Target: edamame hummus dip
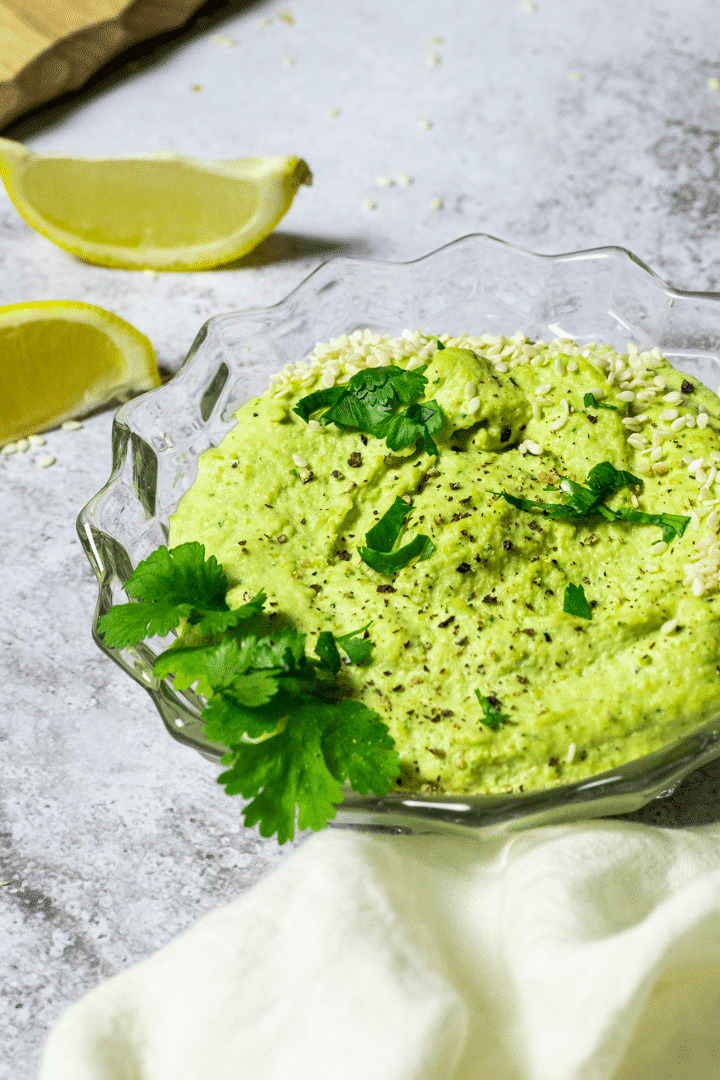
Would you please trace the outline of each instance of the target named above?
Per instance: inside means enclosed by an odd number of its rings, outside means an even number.
[[[410,330],[393,339],[365,330],[317,346],[308,362],[286,367],[263,395],[241,406],[236,427],[200,460],[198,475],[171,522],[171,543],[199,540],[221,562],[232,584],[227,602],[236,607],[264,588],[278,625],[292,625],[308,635],[309,648],[323,629],[340,636],[361,628],[373,644],[372,662],[343,670],[344,692],[375,709],[388,725],[401,759],[403,789],[461,793],[529,791],[578,780],[657,749],[705,720],[718,707],[720,520],[720,401],[713,393],[669,365],[659,350],[616,352],[606,344],[580,346],[569,340],[531,341],[526,337],[428,335]],[[387,439],[369,432],[367,416],[391,418]]]

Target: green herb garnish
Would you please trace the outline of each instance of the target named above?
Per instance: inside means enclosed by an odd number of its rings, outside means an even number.
[[[503,723],[509,719],[509,714],[505,714],[500,711],[501,703],[494,695],[490,696],[483,696],[478,688],[474,691],[482,707],[484,716],[481,722],[486,726],[496,731]]]
[[[591,407],[589,408],[604,409],[614,411],[618,411],[617,407],[601,401],[597,400],[592,392],[585,392],[583,399],[583,403],[586,408]]]
[[[410,372],[392,364],[386,367],[365,369],[353,375],[347,384],[317,391],[300,400],[293,411],[307,422],[320,409],[326,410],[317,420],[322,424],[335,423],[338,427],[361,431],[385,440],[390,450],[398,450],[422,440],[424,452],[437,456],[438,449],[431,435],[442,427],[442,413],[436,401],[417,403],[416,399],[421,396],[427,383],[424,365]],[[398,410],[399,404],[410,408]]]
[[[362,560],[373,569],[388,576],[393,574],[408,564],[412,558],[417,557],[421,561],[430,557],[436,549],[430,538],[422,534],[417,535],[412,541],[395,551],[392,550],[399,536],[405,521],[412,509],[403,499],[397,496],[392,505],[373,527],[365,534],[366,546],[358,546],[358,551]]]
[[[335,805],[343,800],[342,783],[361,793],[386,794],[398,777],[399,761],[389,731],[376,712],[357,701],[333,699],[334,683],[329,674],[339,670],[339,646],[354,664],[369,661],[373,643],[358,637],[366,628],[335,638],[328,630],[319,635],[315,661],[306,655],[305,635],[291,628],[268,631],[261,619],[265,595],[262,591],[240,608],[231,611],[225,599],[229,583],[220,564],[198,543],[185,543],[173,549],[160,548],[139,565],[125,584],[127,594],[138,599],[112,608],[98,622],[107,645],[119,648],[137,643],[147,636],[165,635],[185,622],[210,642],[196,646],[175,645],[158,656],[153,673],[159,677],[173,675],[176,689],[195,687],[208,699],[202,713],[208,738],[230,748],[222,763],[230,767],[217,778],[229,792],[251,800],[242,813],[247,826],[258,824],[262,836],[277,835],[280,844],[294,837],[296,813],[298,828],[320,829],[335,813]]]
[[[687,516],[665,514],[650,514],[629,508],[611,509],[603,502],[611,494],[625,486],[642,486],[643,481],[629,472],[615,469],[610,462],[605,461],[594,466],[588,473],[586,486],[562,477],[559,487],[567,497],[564,503],[549,503],[524,499],[502,492],[498,492],[514,507],[525,511],[540,510],[548,517],[558,520],[576,521],[598,514],[609,521],[623,521],[633,524],[658,526],[662,529],[662,539],[668,543],[676,536],[681,538],[690,520]]]
[[[570,583],[566,587],[564,594],[563,611],[568,614],[588,620],[592,620],[592,612],[585,595],[583,586]]]

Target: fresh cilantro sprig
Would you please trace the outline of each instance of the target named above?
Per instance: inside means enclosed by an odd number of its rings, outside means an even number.
[[[345,385],[322,389],[300,399],[293,411],[307,422],[320,408],[325,410],[317,419],[322,425],[333,423],[340,427],[360,431],[385,440],[390,450],[398,450],[421,441],[425,452],[437,457],[438,449],[431,435],[442,428],[443,418],[437,401],[420,403],[415,400],[424,392],[427,381],[423,374],[425,365],[410,372],[394,365],[378,368],[369,368],[356,373]],[[404,409],[397,409],[400,404],[408,407]]]
[[[289,627],[268,631],[261,618],[266,594],[262,591],[240,608],[231,611],[225,599],[229,584],[222,568],[213,555],[206,559],[204,545],[190,542],[172,549],[160,548],[139,565],[124,586],[134,601],[111,608],[98,622],[107,645],[119,647],[135,644],[147,636],[164,635],[187,622],[209,642],[197,646],[175,645],[158,655],[153,671],[157,677],[173,676],[176,689],[195,687],[207,700],[202,713],[208,739],[229,747],[222,764],[229,766],[218,778],[230,795],[238,793],[250,801],[243,812],[246,825],[258,824],[262,836],[277,835],[280,844],[294,837],[296,813],[299,828],[319,829],[333,816],[345,782],[360,793],[384,794],[395,784],[400,763],[387,727],[375,711],[354,700],[339,700],[332,676],[340,669],[340,648],[351,663],[367,663],[371,658],[372,642],[363,636],[367,626],[336,638],[329,630],[319,634],[314,660],[307,655],[305,635]]]
[[[662,531],[662,540],[668,543],[675,537],[681,537],[690,521],[690,517],[668,514],[651,514],[629,508],[612,509],[605,504],[605,500],[616,491],[627,486],[642,486],[643,481],[629,472],[617,469],[606,461],[593,466],[588,473],[586,485],[562,477],[559,487],[566,496],[564,503],[553,503],[530,500],[499,492],[506,501],[517,509],[526,511],[541,510],[547,516],[555,520],[577,521],[597,514],[609,521],[623,521],[633,524],[658,526]],[[559,490],[556,485],[552,490]]]
[[[576,585],[570,582],[565,588],[563,604],[563,611],[568,614],[588,620],[592,620],[592,612],[589,604],[586,598],[583,585]]]
[[[586,392],[583,397],[583,403],[586,408],[592,408],[609,410],[614,411],[618,411],[617,407],[596,399],[595,395],[591,392]]]
[[[481,694],[480,690],[476,688],[474,692],[480,703],[483,710],[483,718],[480,722],[493,730],[497,730],[505,721],[509,720],[509,714],[501,713],[500,708],[501,702],[494,696],[485,696]]]
[[[422,561],[430,557],[436,549],[431,539],[423,534],[416,535],[412,541],[395,551],[392,550],[412,509],[402,498],[396,497],[393,503],[381,518],[365,535],[366,545],[358,545],[358,551],[362,560],[373,569],[385,575],[390,576],[407,565],[415,557]]]

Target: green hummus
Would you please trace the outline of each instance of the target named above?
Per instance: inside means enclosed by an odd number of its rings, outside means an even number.
[[[198,539],[222,564],[233,585],[227,601],[237,607],[263,587],[277,622],[306,632],[310,648],[323,629],[342,635],[366,625],[375,650],[370,666],[343,669],[345,691],[375,709],[388,725],[401,759],[403,788],[459,793],[528,791],[581,779],[657,749],[705,720],[719,705],[720,630],[718,506],[720,400],[667,363],[658,351],[616,353],[608,346],[579,346],[568,340],[532,343],[525,337],[439,337],[407,332],[395,340],[360,331],[317,348],[309,363],[286,368],[266,393],[242,406],[232,433],[201,457],[198,475],[171,522],[171,545]],[[444,414],[435,457],[415,446],[391,453],[383,439],[304,420],[292,410],[299,400],[322,387],[345,383],[354,372],[372,366],[416,367],[426,363],[425,400],[436,400]],[[556,520],[539,510],[517,509],[502,496],[560,504],[563,478],[583,484],[593,466],[605,461],[642,479],[609,495],[607,506],[690,518],[683,534],[664,541],[660,527],[602,518]],[[420,533],[432,538],[434,553],[387,576],[368,567],[358,553],[367,533],[400,495],[413,506],[398,543],[404,544]],[[591,619],[563,611],[567,585],[583,586]]]

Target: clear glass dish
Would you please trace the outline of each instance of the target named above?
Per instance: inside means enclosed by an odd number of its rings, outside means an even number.
[[[179,373],[168,383],[123,406],[116,414],[112,435],[113,464],[110,479],[78,516],[78,534],[100,584],[92,631],[98,646],[149,692],[171,736],[218,763],[224,749],[205,739],[200,698],[152,675],[156,652],[146,644],[124,649],[107,648],[97,631],[98,620],[113,604],[127,600],[122,585],[139,561],[167,541],[169,519],[196,475],[198,458],[208,447],[217,445],[234,424],[233,414],[240,404],[265,390],[270,375],[287,363],[305,359],[317,343],[363,327],[394,335],[408,327],[441,333],[523,332],[534,338],[570,337],[581,343],[601,341],[623,350],[630,339],[643,349],[659,344],[672,363],[712,388],[720,383],[720,295],[675,291],[629,252],[613,246],[547,257],[527,252],[480,233],[458,240],[414,262],[394,264],[340,258],[322,265],[277,306],[215,316],[202,327]],[[456,797],[394,792],[380,799],[348,793],[337,813],[335,824],[400,831],[476,834],[631,812],[672,791],[690,771],[720,756],[720,692],[717,713],[700,719],[698,730],[660,751],[584,781],[528,794]]]

